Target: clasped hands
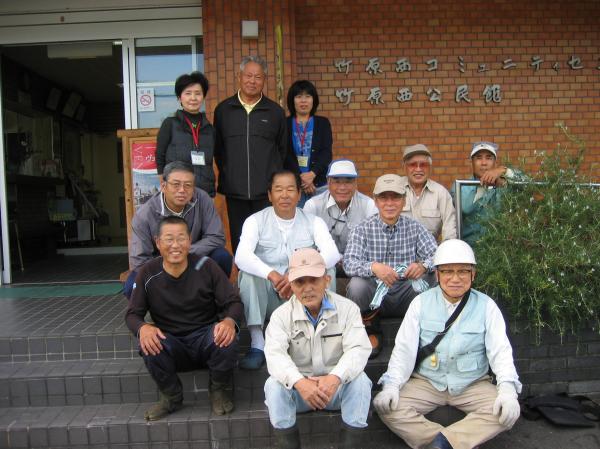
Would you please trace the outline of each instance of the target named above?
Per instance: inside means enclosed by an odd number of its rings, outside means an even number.
[[[393,268],[386,264],[374,262],[371,266],[372,273],[385,284],[389,289],[400,277],[398,273]],[[426,270],[422,263],[414,262],[408,266],[404,272],[404,278],[409,279],[418,279],[424,274]]]
[[[267,279],[272,283],[273,287],[278,294],[282,299],[287,300],[292,296],[292,292],[290,284],[287,273],[283,275],[274,270],[268,274]]]
[[[332,399],[341,383],[340,377],[331,374],[323,376],[314,376],[302,378],[294,384],[294,387],[298,392],[304,401],[310,406],[312,410],[323,410]]]

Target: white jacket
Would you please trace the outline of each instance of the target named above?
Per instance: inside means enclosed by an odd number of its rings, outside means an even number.
[[[288,301],[273,311],[266,333],[265,355],[269,374],[289,389],[293,388],[294,384],[303,377],[333,374],[339,377],[344,384],[353,380],[364,370],[371,352],[371,345],[364,327],[358,306],[348,299],[330,291],[326,291],[329,300],[336,310],[324,310],[321,318],[315,328],[307,316],[304,307],[294,296]]]

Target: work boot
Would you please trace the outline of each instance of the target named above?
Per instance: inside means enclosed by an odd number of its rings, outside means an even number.
[[[276,449],[301,449],[300,440],[299,428],[295,424],[293,427],[286,429],[274,429],[274,433],[276,441]]]
[[[359,428],[347,425],[342,421],[341,429],[339,437],[338,449],[352,449],[359,448],[363,447],[363,436],[365,432],[366,428]]]
[[[424,449],[453,449],[452,445],[450,444],[446,438],[442,433],[438,433],[435,437],[429,444],[424,447]]]
[[[232,377],[230,373],[228,380],[218,382],[212,379],[211,376],[209,387],[209,396],[213,413],[217,415],[222,415],[230,413],[234,410],[233,395]]]
[[[383,345],[383,336],[381,328],[380,318],[379,313],[379,309],[375,309],[374,311],[367,312],[362,314],[362,319],[370,342],[372,347],[372,351],[368,359],[374,359],[382,351]]]
[[[145,420],[152,421],[158,420],[175,411],[180,409],[182,407],[183,399],[182,390],[174,393],[166,393],[161,391],[159,394],[159,399],[157,403],[152,406],[144,413]]]

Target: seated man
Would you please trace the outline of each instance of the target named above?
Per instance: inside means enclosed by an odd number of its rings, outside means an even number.
[[[513,426],[521,413],[517,397],[522,388],[513,362],[511,346],[507,337],[503,317],[495,302],[486,295],[471,288],[475,275],[475,257],[470,245],[460,240],[452,239],[442,243],[437,250],[434,259],[440,285],[419,295],[411,304],[399,329],[387,371],[379,381],[383,389],[375,398],[374,405],[382,421],[412,448],[441,449],[472,449]],[[424,415],[443,405],[451,405],[467,413],[465,418],[445,428],[426,419]],[[488,372],[490,366],[496,377],[497,386],[492,384]],[[447,334],[441,333],[450,325]]]
[[[412,299],[421,291],[435,281],[431,274],[433,269],[432,258],[437,246],[432,234],[421,224],[414,220],[401,215],[405,201],[406,192],[399,175],[387,174],[377,178],[373,193],[379,213],[366,219],[352,231],[343,261],[345,272],[352,277],[347,287],[347,296],[357,304],[366,320],[373,322],[367,327],[373,346],[373,356],[377,355],[382,347],[378,322],[371,318],[375,316],[403,317]]]
[[[324,220],[335,242],[339,252],[343,255],[345,251],[350,231],[364,219],[378,212],[372,199],[357,191],[357,173],[354,162],[343,159],[335,161],[330,165],[327,175],[327,182],[328,190],[311,198],[305,203],[303,210],[319,217]],[[338,276],[345,276],[340,262],[338,266]]]
[[[366,428],[371,394],[371,382],[364,371],[371,349],[358,308],[351,301],[326,289],[330,279],[326,272],[325,261],[315,249],[302,249],[295,252],[290,259],[288,277],[294,294],[289,301],[274,311],[266,331],[265,355],[270,376],[265,383],[265,399],[279,448],[300,448],[299,433],[296,423],[296,414],[313,410],[341,410],[343,424],[339,438],[339,448],[360,449],[362,429]]]
[[[161,184],[161,192],[157,193],[138,209],[132,221],[132,231],[129,247],[129,260],[130,272],[124,286],[124,294],[129,299],[137,271],[145,263],[155,257],[158,253],[155,241],[158,231],[159,224],[164,217],[171,216],[178,216],[183,218],[189,227],[192,243],[190,250],[192,254],[199,256],[208,256],[216,261],[228,278],[232,265],[232,256],[224,249],[225,241],[222,223],[211,198],[202,190],[195,187],[195,178],[193,166],[187,162],[175,161],[166,165],[163,172],[163,180]]]
[[[501,191],[497,188],[505,185],[507,179],[518,179],[521,175],[505,166],[497,165],[497,159],[498,145],[490,142],[478,142],[473,145],[470,157],[472,165],[473,179],[480,182],[480,186],[461,186],[462,229],[461,238],[473,246],[484,231],[478,221],[495,208],[499,206]],[[451,191],[452,195],[456,195],[453,184]]]
[[[318,248],[333,274],[340,256],[323,220],[307,213],[296,207],[300,198],[301,184],[299,175],[287,170],[274,172],[268,183],[268,196],[272,206],[252,215],[244,222],[241,236],[235,257],[235,261],[239,269],[238,283],[244,305],[247,325],[251,336],[251,348],[239,364],[242,369],[259,369],[264,363],[264,340],[262,326],[272,311],[292,295],[287,273],[289,258],[295,250],[308,247]]]
[[[237,342],[236,333],[243,318],[243,307],[238,293],[223,272],[212,259],[189,254],[192,243],[187,223],[183,218],[172,216],[163,219],[159,225],[156,243],[161,256],[143,265],[138,272],[125,318],[128,327],[139,339],[140,353],[150,374],[158,386],[160,393],[159,401],[145,413],[146,420],[157,420],[181,407],[183,399],[182,384],[176,372],[208,367],[210,375],[209,393],[213,412],[220,415],[231,412],[234,407],[232,399],[232,373],[237,360]],[[148,311],[154,324],[143,321]]]
[[[402,214],[418,221],[426,227],[438,241],[441,241],[457,237],[456,230],[456,217],[451,195],[445,187],[429,178],[432,162],[432,157],[428,148],[422,144],[405,147],[403,154],[403,163],[406,176],[402,176],[402,182],[407,193],[405,205]]]

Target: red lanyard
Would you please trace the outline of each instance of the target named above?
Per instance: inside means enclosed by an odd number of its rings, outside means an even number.
[[[201,122],[201,118],[195,128],[194,126],[187,116],[184,115],[184,118],[188,125],[191,131],[194,144],[196,149],[199,147],[199,134]]]
[[[304,151],[304,144],[306,136],[308,125],[308,120],[306,123],[303,129],[303,131],[301,135],[300,133],[300,129],[299,124],[297,119],[295,119],[295,123],[296,131],[299,136],[300,142],[300,150],[303,155]]]

